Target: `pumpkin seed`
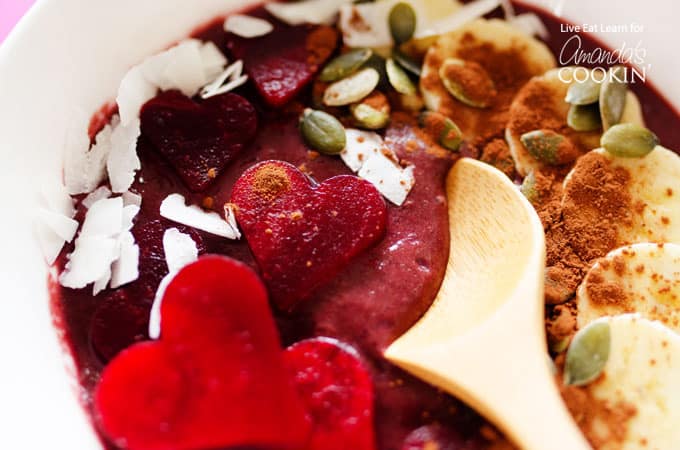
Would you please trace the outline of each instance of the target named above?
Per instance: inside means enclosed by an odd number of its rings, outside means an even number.
[[[615,66],[610,69],[600,88],[599,104],[602,123],[605,130],[614,125],[620,122],[625,107],[628,89],[625,80],[626,69],[622,66]]]
[[[565,337],[554,342],[550,342],[549,347],[551,352],[555,354],[559,354],[565,351],[569,345],[570,339],[569,337]]]
[[[319,75],[319,80],[326,82],[331,82],[339,80],[352,74],[358,70],[364,63],[370,59],[373,54],[372,49],[355,49],[339,56],[335,58],[326,65]]]
[[[569,127],[577,131],[581,131],[585,132],[598,130],[601,126],[601,120],[599,108],[597,104],[582,105],[572,104],[567,115],[567,123]]]
[[[357,102],[364,98],[374,90],[378,83],[380,78],[378,72],[372,68],[365,68],[353,74],[348,77],[335,82],[328,86],[324,94],[323,103],[328,106],[342,106]]]
[[[422,71],[422,66],[418,63],[402,52],[395,48],[392,53],[392,59],[407,71],[416,76],[420,78]]]
[[[308,108],[303,113],[300,124],[301,133],[308,145],[319,152],[327,154],[338,154],[343,150],[346,144],[346,139],[345,130],[342,124],[333,116],[325,112]]]
[[[565,303],[575,295],[575,290],[569,287],[564,280],[560,280],[559,276],[554,276],[553,267],[547,267],[544,276],[545,297],[546,303],[553,305]]]
[[[494,84],[486,70],[477,63],[469,61],[465,61],[455,58],[447,58],[440,67],[439,72],[440,79],[447,90],[452,96],[463,103],[473,107],[484,108],[488,106],[496,95],[496,90]]]
[[[450,119],[442,114],[436,112],[426,111],[419,115],[419,124],[425,131],[436,139],[443,147],[452,151],[458,151],[463,139],[462,133],[458,126]]]
[[[602,81],[595,80],[591,74],[583,81],[579,81],[573,80],[566,93],[565,101],[573,105],[589,105],[598,102],[599,98]]]
[[[390,58],[386,60],[386,66],[387,76],[390,83],[394,88],[398,92],[405,95],[412,95],[416,93],[416,88],[415,86],[406,73],[393,59]]]
[[[610,326],[607,321],[602,320],[591,323],[577,332],[572,341],[567,352],[566,357],[564,375],[564,384],[578,386],[587,384],[596,379],[601,373],[605,366],[609,356],[611,345],[611,339]]]
[[[373,130],[383,128],[386,126],[390,118],[390,105],[386,96],[379,91],[375,91],[359,103],[354,104],[350,106],[350,111],[355,120],[360,127]]]
[[[537,203],[539,199],[539,195],[536,186],[536,180],[534,171],[532,169],[527,175],[524,179],[519,189],[522,194],[526,197],[529,202],[533,204]]]
[[[659,139],[653,132],[646,128],[635,124],[627,123],[612,126],[601,136],[601,146],[610,153],[619,157],[643,157],[652,151],[659,143]]]
[[[520,140],[529,153],[537,160],[546,164],[553,165],[560,165],[575,159],[577,155],[570,140],[566,137],[551,130],[535,130],[521,135]]]
[[[416,25],[416,15],[412,6],[407,3],[400,2],[393,6],[389,13],[388,22],[391,34],[396,44],[400,44],[411,39],[415,31]]]

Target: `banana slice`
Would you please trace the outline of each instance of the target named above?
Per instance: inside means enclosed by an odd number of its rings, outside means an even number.
[[[605,405],[611,411],[620,411],[624,408],[630,408],[631,415],[626,422],[613,429],[607,425],[606,412],[598,414],[599,407],[591,409],[596,420],[589,424],[586,431],[592,441],[603,443],[595,446],[599,450],[676,449],[680,440],[680,346],[680,337],[662,324],[645,319],[634,313],[598,319],[610,323],[611,344],[609,356],[603,370],[604,376],[585,387],[597,402]]]
[[[571,232],[585,236],[600,236],[596,243],[591,239],[588,245],[598,245],[603,251],[599,254],[586,248],[577,248],[578,252],[588,260],[603,256],[615,248],[630,244],[644,242],[666,242],[680,244],[680,157],[669,149],[658,146],[645,157],[637,158],[615,157],[603,149],[593,150],[580,158],[565,179],[562,207],[565,226],[569,226]]]
[[[591,322],[603,316],[637,312],[647,319],[660,321],[680,335],[680,245],[669,244],[640,243],[616,249],[600,260],[591,268],[577,291],[576,298],[578,308],[577,323],[579,329]]]
[[[514,96],[521,86],[533,76],[543,73],[556,66],[555,59],[546,45],[502,20],[496,19],[478,19],[467,24],[452,32],[442,35],[428,51],[425,57],[420,84],[420,88],[427,108],[447,115],[460,127],[466,140],[476,137],[489,138],[485,134],[503,132],[507,119],[507,112]],[[495,86],[496,96],[487,108],[479,108],[466,105],[452,96],[441,81],[439,73],[441,66],[450,57],[479,64],[488,74]]]
[[[540,170],[545,168],[545,164],[533,157],[519,139],[523,134],[534,130],[538,122],[545,124],[545,128],[551,129],[569,138],[581,154],[599,146],[602,130],[590,131],[576,131],[567,126],[567,116],[571,105],[565,101],[568,88],[574,82],[574,73],[577,67],[565,67],[550,70],[544,74],[533,78],[520,90],[511,105],[509,121],[506,130],[506,140],[515,163],[516,169],[520,175],[525,176],[532,170]],[[645,126],[639,101],[634,93],[629,91],[621,122],[634,123]],[[539,104],[541,117],[533,120],[530,115],[535,110]],[[584,71],[583,67],[577,70]]]

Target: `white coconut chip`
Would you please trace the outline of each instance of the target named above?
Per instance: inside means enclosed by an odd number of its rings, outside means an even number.
[[[239,14],[232,14],[224,21],[224,30],[235,34],[238,36],[245,38],[252,38],[262,36],[270,33],[273,29],[273,25],[266,20],[251,16]]]
[[[138,266],[139,251],[129,230],[132,226],[133,219],[139,211],[139,207],[135,205],[124,206],[122,197],[100,199],[93,203],[88,210],[79,235],[75,243],[75,249],[68,257],[68,261],[65,268],[60,277],[60,283],[64,286],[72,288],[82,288],[93,282],[93,291],[94,296],[105,288],[111,279],[113,288],[138,278]]]
[[[265,4],[265,9],[274,16],[280,20],[290,25],[297,25],[305,23],[318,24],[331,24],[337,15],[342,5],[353,2],[350,0],[303,0],[295,2],[271,2]]]
[[[136,193],[129,191],[127,191],[123,193],[122,194],[123,201],[125,206],[132,205],[141,206],[142,202],[142,196]]]
[[[122,125],[127,126],[138,118],[140,109],[145,103],[156,95],[157,87],[154,83],[150,82],[144,74],[140,66],[135,66],[129,70],[120,83],[116,100]]]
[[[415,182],[413,166],[401,167],[396,154],[385,145],[381,136],[375,133],[356,129],[346,129],[346,146],[340,154],[341,158],[346,165],[360,177],[373,184],[380,193],[391,202],[398,206],[402,205]]]
[[[52,187],[44,186],[41,191],[39,203],[41,206],[36,209],[33,221],[33,230],[38,242],[39,246],[48,265],[52,265],[66,242],[71,242],[79,225],[77,221],[73,219],[75,212],[74,203],[64,186],[59,183]]]
[[[109,198],[112,194],[111,190],[106,186],[101,186],[93,191],[84,198],[81,203],[84,206],[89,209],[94,203],[100,200]]]
[[[525,13],[513,17],[509,21],[509,23],[529,36],[536,36],[544,40],[549,39],[550,35],[548,29],[538,15],[531,13]]]
[[[224,55],[213,42],[208,41],[204,43],[200,49],[205,78],[207,80],[211,80],[221,73],[228,61]]]
[[[107,163],[107,169],[111,188],[114,193],[122,193],[127,191],[134,181],[136,171],[142,167],[136,150],[138,137],[141,133],[140,126],[140,121],[138,117],[132,120],[129,124],[125,126],[121,123],[113,130],[111,137],[111,150],[108,156]]]
[[[236,237],[236,239],[240,239],[241,235],[236,219],[234,205],[230,203],[224,205],[225,220],[229,227],[232,229],[233,233]]]
[[[139,247],[135,242],[134,237],[131,232],[127,231],[120,235],[118,240],[119,248],[119,253],[118,257],[111,267],[111,272],[110,287],[114,289],[135,280],[139,277]]]
[[[179,194],[171,194],[164,199],[160,206],[160,215],[168,219],[212,234],[230,239],[240,239],[240,234],[235,233],[231,225],[224,220],[216,212],[207,212],[195,205],[186,206],[184,197]]]
[[[243,60],[238,60],[228,66],[227,66],[223,72],[216,78],[201,89],[200,96],[205,99],[226,93],[244,84],[248,79],[247,75],[243,74]]]
[[[186,96],[193,96],[201,86],[202,86],[208,81],[205,77],[205,72],[203,68],[203,61],[200,49],[201,47],[201,42],[196,40],[186,40],[166,52],[169,55],[166,66],[161,70],[158,80],[158,87],[162,90],[178,89]]]
[[[111,265],[116,258],[118,253],[118,246],[117,239],[111,237],[97,236],[79,236],[76,242],[75,250],[70,254],[64,270],[60,276],[59,280],[62,286],[77,289],[82,288],[106,277],[108,272],[111,270]]]
[[[166,261],[169,272],[161,281],[158,287],[150,313],[149,324],[149,336],[153,339],[157,339],[160,335],[161,316],[160,312],[163,296],[167,287],[179,270],[198,259],[198,250],[196,244],[192,238],[187,234],[179,232],[176,228],[172,228],[165,231],[163,238],[163,244]]]
[[[69,194],[89,193],[102,183],[105,177],[106,161],[111,148],[111,141],[112,127],[108,124],[95,136],[95,143],[90,149],[90,141],[87,133],[88,123],[81,116],[80,112],[72,120],[67,135],[64,153],[64,180]]]
[[[374,185],[379,192],[392,203],[401,206],[404,202],[415,182],[414,173],[413,174],[414,167],[410,166],[403,168],[389,157],[381,153],[375,153],[369,157],[367,161],[363,164],[357,175]]]

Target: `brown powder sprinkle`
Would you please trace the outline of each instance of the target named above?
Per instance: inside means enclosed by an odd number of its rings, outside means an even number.
[[[257,170],[253,177],[253,189],[256,195],[270,202],[274,200],[281,194],[289,190],[291,184],[285,169],[281,167],[273,165],[264,165]]]
[[[323,63],[333,52],[337,46],[338,34],[337,30],[333,27],[327,26],[319,26],[309,34],[306,40],[306,49],[308,54],[307,59],[307,64],[312,67],[315,67]]]
[[[207,177],[211,179],[212,179],[216,178],[217,174],[217,169],[215,168],[209,168],[207,172]]]
[[[493,139],[483,147],[480,159],[482,161],[497,168],[511,179],[516,177],[514,162],[508,146],[504,139]]]
[[[489,105],[497,94],[495,87],[486,70],[479,64],[473,61],[465,61],[464,64],[445,64],[442,71],[444,77],[457,83],[466,96],[476,103]]]

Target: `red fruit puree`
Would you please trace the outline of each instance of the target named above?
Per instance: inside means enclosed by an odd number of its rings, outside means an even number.
[[[433,151],[411,117],[397,112],[385,132],[386,145],[414,166],[415,184],[402,207],[387,203],[369,183],[355,177],[338,157],[320,155],[304,145],[297,125],[301,110],[311,97],[309,82],[336,46],[337,32],[327,27],[275,25],[280,34],[262,38],[256,51],[247,40],[226,36],[220,19],[195,35],[214,42],[233,60],[241,57],[252,81],[232,93],[199,102],[174,91],[161,93],[141,110],[142,133],[137,146],[142,165],[132,189],[144,198],[132,231],[140,248],[139,278],[130,284],[92,296],[90,288],[75,290],[57,286],[51,302],[56,322],[75,361],[86,409],[90,412],[107,448],[125,445],[135,448],[213,448],[256,445],[260,448],[390,450],[485,448],[505,444],[491,426],[464,404],[394,367],[382,357],[382,351],[422,315],[438,292],[448,257],[449,233],[444,178],[455,158],[452,153]],[[220,211],[224,203],[233,202],[244,237],[239,240],[224,239],[160,218],[160,203],[173,192],[183,194],[189,203]],[[162,307],[161,339],[147,342],[148,315],[159,282],[167,273],[162,241],[164,231],[172,226],[193,237],[201,254],[212,254],[185,268],[167,288]],[[653,106],[657,114],[647,121],[668,146],[680,141],[675,131],[657,125],[674,112],[650,87],[634,86],[645,110]],[[540,12],[553,35],[550,47],[557,50],[568,37],[557,32],[557,20]],[[279,173],[279,182],[261,187],[257,177],[260,170]],[[62,269],[74,244],[65,247],[56,265]],[[303,261],[292,258],[301,248],[311,256]],[[236,399],[233,405],[213,401],[225,397]],[[86,209],[79,204],[77,219],[82,219]],[[600,45],[584,36],[584,46]],[[307,235],[302,244],[289,238]],[[234,379],[239,370],[251,376]],[[296,76],[280,78],[288,70]],[[148,433],[160,419],[162,426]],[[258,443],[248,439],[257,433]]]

